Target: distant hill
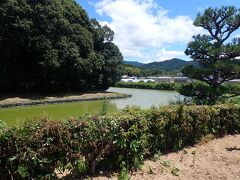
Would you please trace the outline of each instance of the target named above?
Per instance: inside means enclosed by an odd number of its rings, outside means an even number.
[[[184,67],[186,65],[192,65],[197,66],[197,63],[193,61],[185,61],[181,59],[173,58],[173,59],[160,62],[154,62],[146,64],[134,61],[124,61],[124,64],[127,64],[146,69],[153,70],[157,70],[174,71],[178,71]]]
[[[131,65],[137,67],[141,67],[141,68],[145,67],[146,64],[135,61],[125,61],[122,63],[129,65]]]

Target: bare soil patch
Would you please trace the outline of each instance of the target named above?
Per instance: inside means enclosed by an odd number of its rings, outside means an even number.
[[[130,174],[132,180],[198,180],[240,180],[240,135],[229,135],[222,138],[211,140],[209,143],[205,138],[203,142],[193,147],[189,147],[182,150],[178,152],[170,153],[162,156],[156,161],[150,160],[146,160],[143,165],[141,170]],[[117,179],[117,174],[115,174],[110,177],[103,176],[95,177],[92,179],[100,180],[113,179]]]

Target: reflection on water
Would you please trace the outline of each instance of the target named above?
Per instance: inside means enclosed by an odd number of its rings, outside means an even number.
[[[65,119],[71,117],[77,117],[81,116],[85,114],[101,114],[104,109],[105,112],[104,105],[104,101],[98,101],[94,101],[71,103],[58,104],[46,105],[42,105],[26,107],[20,107],[8,108],[0,109],[0,120],[4,120],[8,125],[15,125],[22,124],[26,120],[43,117],[49,117],[55,119]],[[111,100],[107,101],[107,113],[113,112],[119,109],[123,108],[128,105],[132,105],[139,106],[143,108],[147,108],[152,106],[156,106],[169,104],[169,102],[179,97],[178,93],[174,91],[147,90],[139,89],[117,88],[111,88],[107,91],[112,92],[117,92],[129,94],[133,94],[131,98]]]
[[[179,98],[181,98],[179,94],[175,91],[152,90],[141,89],[121,88],[109,88],[108,91],[111,92],[118,92],[128,94],[132,94],[132,96],[131,98],[123,99],[111,100],[112,103],[116,104],[118,108],[123,108],[128,105],[140,106],[140,107],[144,108],[148,108],[152,106],[167,105],[172,101],[176,100]]]

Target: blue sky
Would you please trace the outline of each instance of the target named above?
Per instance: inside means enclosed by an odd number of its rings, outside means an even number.
[[[202,12],[205,8],[209,7],[234,6],[240,9],[240,0],[76,0],[88,13],[91,18],[96,18],[102,25],[106,24],[114,30],[115,34],[114,43],[120,48],[125,60],[132,61],[137,61],[146,63],[154,61],[161,61],[173,58],[181,58],[187,60],[191,60],[184,53],[188,42],[191,41],[191,37],[195,34],[203,33],[203,29],[194,27],[192,24],[198,12]],[[233,36],[240,37],[240,31],[237,31]]]

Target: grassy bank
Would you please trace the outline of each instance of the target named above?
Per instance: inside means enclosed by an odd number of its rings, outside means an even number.
[[[18,95],[14,95],[2,97],[0,99],[0,108],[12,107],[17,106],[42,105],[40,104],[54,104],[70,102],[91,101],[96,100],[111,99],[115,99],[131,97],[131,95],[113,92],[92,92],[88,93],[81,93],[83,94],[77,93],[65,94],[45,95],[46,96],[38,95],[24,95],[19,97]]]
[[[149,83],[139,82],[135,83],[131,82],[117,82],[115,85],[115,87],[128,88],[133,88],[144,89],[148,89],[165,90],[175,90],[182,84],[178,83],[155,83],[147,82]]]
[[[76,119],[71,119],[64,121],[51,121],[46,119],[36,122],[26,124],[20,128],[12,127],[6,127],[2,124],[0,130],[0,176],[7,179],[29,178],[49,178],[55,176],[55,170],[62,171],[67,169],[74,175],[82,175],[90,173],[95,174],[101,171],[107,171],[111,170],[120,171],[120,176],[126,176],[129,169],[135,169],[140,167],[144,158],[153,156],[160,152],[166,152],[180,149],[187,145],[195,144],[203,137],[209,134],[213,134],[216,137],[240,132],[240,105],[218,105],[216,106],[169,106],[144,110],[134,108],[126,109],[121,112],[109,115],[101,116],[86,116]]]

